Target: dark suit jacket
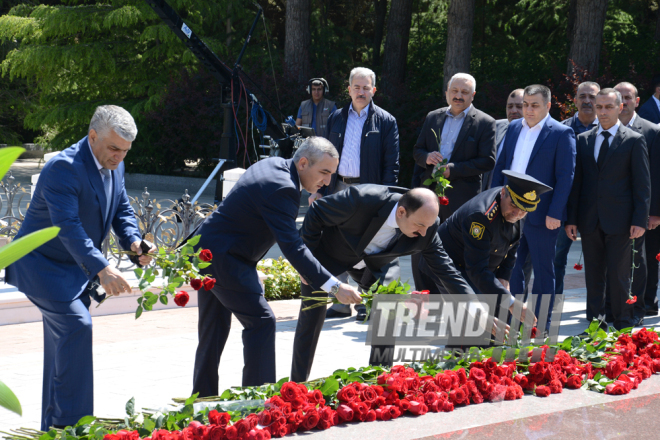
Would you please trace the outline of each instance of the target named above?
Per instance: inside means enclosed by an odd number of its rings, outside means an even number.
[[[495,135],[496,153],[497,158],[497,151],[502,147],[501,144],[504,138],[507,131],[509,125],[509,121],[505,117],[505,119],[496,120],[496,131]],[[484,191],[491,188],[491,184],[492,180],[493,170],[491,170],[483,174],[482,181],[482,191]]]
[[[367,183],[387,185],[396,185],[398,181],[399,169],[399,137],[396,119],[386,111],[375,105],[372,101],[363,127],[360,148],[360,183]],[[350,104],[349,105],[337,110],[329,117],[324,137],[330,141],[338,151],[341,158]],[[330,184],[326,187],[321,189],[321,193],[325,195],[334,193],[337,179],[337,173],[333,173]]]
[[[617,134],[612,139],[602,169],[598,168],[594,154],[595,143],[598,127],[578,136],[576,171],[573,187],[570,195],[567,224],[576,225],[583,235],[594,231],[598,223],[606,234],[628,234],[632,225],[647,228],[651,188],[648,155],[644,137],[620,124]]]
[[[124,163],[111,173],[113,181],[113,194],[108,219],[103,219],[107,201],[102,178],[96,165],[86,137],[76,144],[64,150],[44,165],[28,210],[16,239],[46,227],[55,226],[61,227],[59,235],[6,268],[6,281],[28,296],[56,301],[70,301],[78,297],[86,287],[108,263],[100,248],[112,225],[123,249],[129,249],[132,242],[141,240],[135,217],[124,187]]]
[[[406,189],[369,184],[355,186],[318,200],[312,205],[306,215],[301,231],[304,242],[324,267],[334,274],[351,271],[356,264],[363,260],[373,276],[362,280],[361,287],[368,287],[379,279],[384,280],[386,276],[384,269],[396,258],[421,252],[426,260],[430,268],[441,280],[449,292],[455,294],[472,293],[472,290],[453,265],[446,253],[436,233],[440,222],[437,218],[434,225],[428,229],[425,236],[412,238],[402,235],[392,247],[376,254],[367,255],[363,252],[386,220]]]
[[[253,164],[236,184],[215,211],[205,220],[196,233],[201,235],[199,246],[211,250],[213,256],[212,265],[205,270],[216,278],[216,285],[229,290],[252,293],[262,292],[255,265],[277,241],[285,257],[304,278],[315,285],[322,286],[331,276],[319,263],[305,246],[297,231],[296,220],[299,211],[300,197],[300,183],[298,173],[292,159],[270,158]]]
[[[545,225],[547,216],[564,221],[566,217],[566,207],[574,177],[576,149],[575,144],[575,135],[573,129],[549,117],[540,133],[534,146],[525,173],[553,188],[553,191],[542,194],[537,209],[527,215],[527,221],[536,226]],[[522,127],[523,118],[510,122],[503,148],[495,168],[491,187],[507,185],[502,171],[511,169],[516,146]]]
[[[493,118],[472,106],[468,113],[457,137],[454,149],[449,160],[451,164],[449,177],[452,187],[445,192],[449,200],[449,205],[441,207],[443,219],[447,217],[474,196],[481,192],[482,184],[482,174],[494,168],[496,155],[495,134],[496,123]],[[414,147],[414,158],[416,163],[426,170],[421,179],[422,183],[431,176],[434,167],[425,163],[430,152],[439,151],[438,140],[432,130],[440,137],[446,117],[447,107],[432,111],[428,114],[423,125],[422,130]]]
[[[645,139],[649,156],[649,161],[651,176],[651,198],[649,215],[654,216],[660,216],[660,125],[654,124],[643,118],[638,114],[630,128],[634,131],[643,135]]]
[[[660,124],[660,110],[655,100],[651,97],[639,108],[638,115],[647,120],[653,122],[651,123]]]

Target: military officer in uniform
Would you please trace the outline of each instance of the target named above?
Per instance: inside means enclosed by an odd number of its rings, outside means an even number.
[[[553,189],[528,175],[511,171],[502,171],[508,178],[508,185],[487,190],[472,198],[447,219],[438,229],[438,234],[450,258],[463,277],[471,286],[476,293],[487,294],[509,295],[509,280],[515,263],[516,253],[522,233],[522,222],[528,212],[534,211],[540,200],[539,196]],[[447,293],[441,283],[436,282],[438,290],[442,293]],[[423,272],[432,277],[426,266]]]

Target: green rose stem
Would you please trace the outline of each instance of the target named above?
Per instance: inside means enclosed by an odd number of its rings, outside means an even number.
[[[634,270],[640,267],[639,265],[635,265],[635,254],[639,252],[635,248],[635,239],[632,240],[632,255],[631,276],[629,288],[627,304],[633,304],[637,301],[637,297],[632,295],[632,289],[634,277]]]

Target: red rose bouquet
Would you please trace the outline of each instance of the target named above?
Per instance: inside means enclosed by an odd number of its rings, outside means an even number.
[[[434,190],[438,197],[440,205],[448,205],[449,201],[445,194],[445,190],[452,187],[448,179],[444,175],[447,168],[448,160],[444,159],[435,166],[430,179],[426,179],[422,185],[429,186],[435,183],[435,187]],[[440,150],[440,142],[437,135],[434,130],[432,130],[436,138],[438,145],[438,150]]]
[[[169,296],[173,297],[175,304],[181,307],[185,306],[189,300],[189,295],[184,291],[176,291],[188,282],[194,290],[211,290],[215,283],[215,279],[208,277],[200,276],[200,270],[210,266],[212,259],[211,250],[199,248],[195,253],[194,247],[199,241],[202,236],[198,235],[193,237],[179,247],[171,251],[161,247],[157,253],[149,254],[153,259],[153,265],[146,268],[137,268],[133,270],[138,280],[138,288],[143,294],[137,299],[138,307],[136,311],[136,319],[140,317],[144,310],[150,311],[157,302],[167,305],[169,301]],[[159,293],[155,293],[150,290],[157,276],[162,276],[162,283]]]

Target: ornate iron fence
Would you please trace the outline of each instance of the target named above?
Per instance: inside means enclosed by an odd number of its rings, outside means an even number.
[[[177,247],[216,207],[209,204],[191,203],[191,198],[186,189],[180,200],[165,199],[160,201],[151,198],[146,186],[140,197],[128,197],[134,210],[140,232],[144,238],[155,243],[159,247],[170,249]],[[24,217],[21,207],[22,200],[27,191],[18,183],[14,183],[15,179],[9,171],[4,180],[0,182],[0,187],[4,191],[4,195],[0,195],[0,212],[5,202],[7,207],[4,217],[0,218],[0,235],[12,238],[18,233]],[[107,259],[118,268],[122,270],[130,270],[133,266],[128,257],[120,252],[119,241],[112,229],[102,244],[102,250]]]

